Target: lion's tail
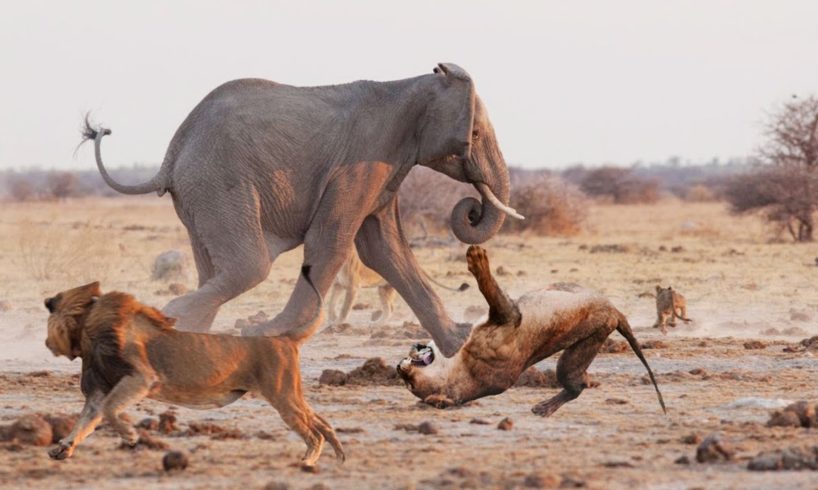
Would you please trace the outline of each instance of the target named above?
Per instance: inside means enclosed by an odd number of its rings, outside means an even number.
[[[313,335],[322,321],[323,317],[323,297],[310,278],[311,265],[303,265],[301,269],[301,275],[315,293],[318,299],[318,305],[316,309],[316,313],[312,319],[299,326],[294,328],[283,335],[300,344]]]
[[[630,346],[647,370],[650,379],[656,391],[659,402],[665,414],[667,413],[666,407],[661,393],[659,389],[654,375],[642,352],[641,348],[638,342],[635,338],[629,324],[624,316],[620,314],[617,330],[627,341]]]

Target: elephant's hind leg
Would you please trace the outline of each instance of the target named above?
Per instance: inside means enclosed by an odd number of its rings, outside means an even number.
[[[272,262],[260,224],[258,199],[255,189],[238,186],[216,204],[197,211],[194,228],[190,230],[191,242],[200,249],[194,255],[200,275],[200,285],[198,289],[171,301],[162,311],[169,316],[176,318],[178,330],[197,331],[208,331],[221,305],[255,286],[265,279],[269,273]]]

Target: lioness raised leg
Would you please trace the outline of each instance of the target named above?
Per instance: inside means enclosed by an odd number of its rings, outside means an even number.
[[[504,324],[514,319],[518,321],[520,314],[515,304],[500,287],[492,275],[488,258],[485,250],[480,247],[470,247],[467,252],[467,259],[468,269],[477,281],[479,289],[485,298],[489,306],[489,312],[488,321],[497,324]]]

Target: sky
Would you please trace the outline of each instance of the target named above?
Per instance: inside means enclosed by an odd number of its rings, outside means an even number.
[[[787,98],[818,93],[818,1],[801,1],[519,1],[449,0],[398,2],[384,0],[308,1],[70,1],[23,1],[4,1],[0,18],[0,169],[31,167],[81,169],[94,167],[91,144],[74,154],[82,115],[90,109],[95,120],[114,130],[103,146],[104,161],[111,166],[160,163],[173,133],[196,103],[219,84],[235,78],[260,77],[294,85],[324,85],[364,79],[393,80],[429,73],[438,62],[454,62],[467,69],[487,107],[508,164],[532,167],[560,167],[579,162],[591,165],[659,161],[675,155],[695,162],[749,155],[763,140],[764,118]]]

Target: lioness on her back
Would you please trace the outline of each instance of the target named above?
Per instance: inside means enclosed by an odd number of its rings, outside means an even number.
[[[331,444],[338,459],[344,460],[344,452],[330,424],[312,410],[303,397],[299,367],[299,345],[306,337],[243,337],[180,332],[173,328],[173,321],[152,307],[143,305],[127,294],[119,292],[101,293],[99,282],[61,292],[44,301],[49,313],[46,346],[56,355],[82,359],[81,389],[86,398],[85,405],[71,433],[61,440],[48,454],[55,459],[66,459],[104,418],[130,446],[138,442],[138,433],[118,416],[123,410],[145,398],[200,409],[222,407],[236,401],[249,391],[260,394],[278,411],[285,423],[307,443],[307,450],[301,463],[312,466],[319,458],[325,438]],[[305,267],[301,272],[309,284],[309,268]]]
[[[513,302],[498,285],[492,275],[485,249],[472,245],[467,252],[468,267],[490,307],[487,321],[474,328],[463,347],[451,358],[441,356],[434,343],[428,345],[416,344],[408,356],[396,368],[412,393],[426,402],[441,408],[504,392],[513,385],[524,370],[559,351],[563,351],[557,364],[557,379],[563,390],[555,396],[534,406],[532,410],[536,415],[549,416],[565,403],[576,398],[589,384],[587,369],[610,334],[615,330],[622,334],[647,370],[663,410],[665,406],[653,374],[625,317],[608,300],[596,293],[585,289],[560,287],[533,291]]]

